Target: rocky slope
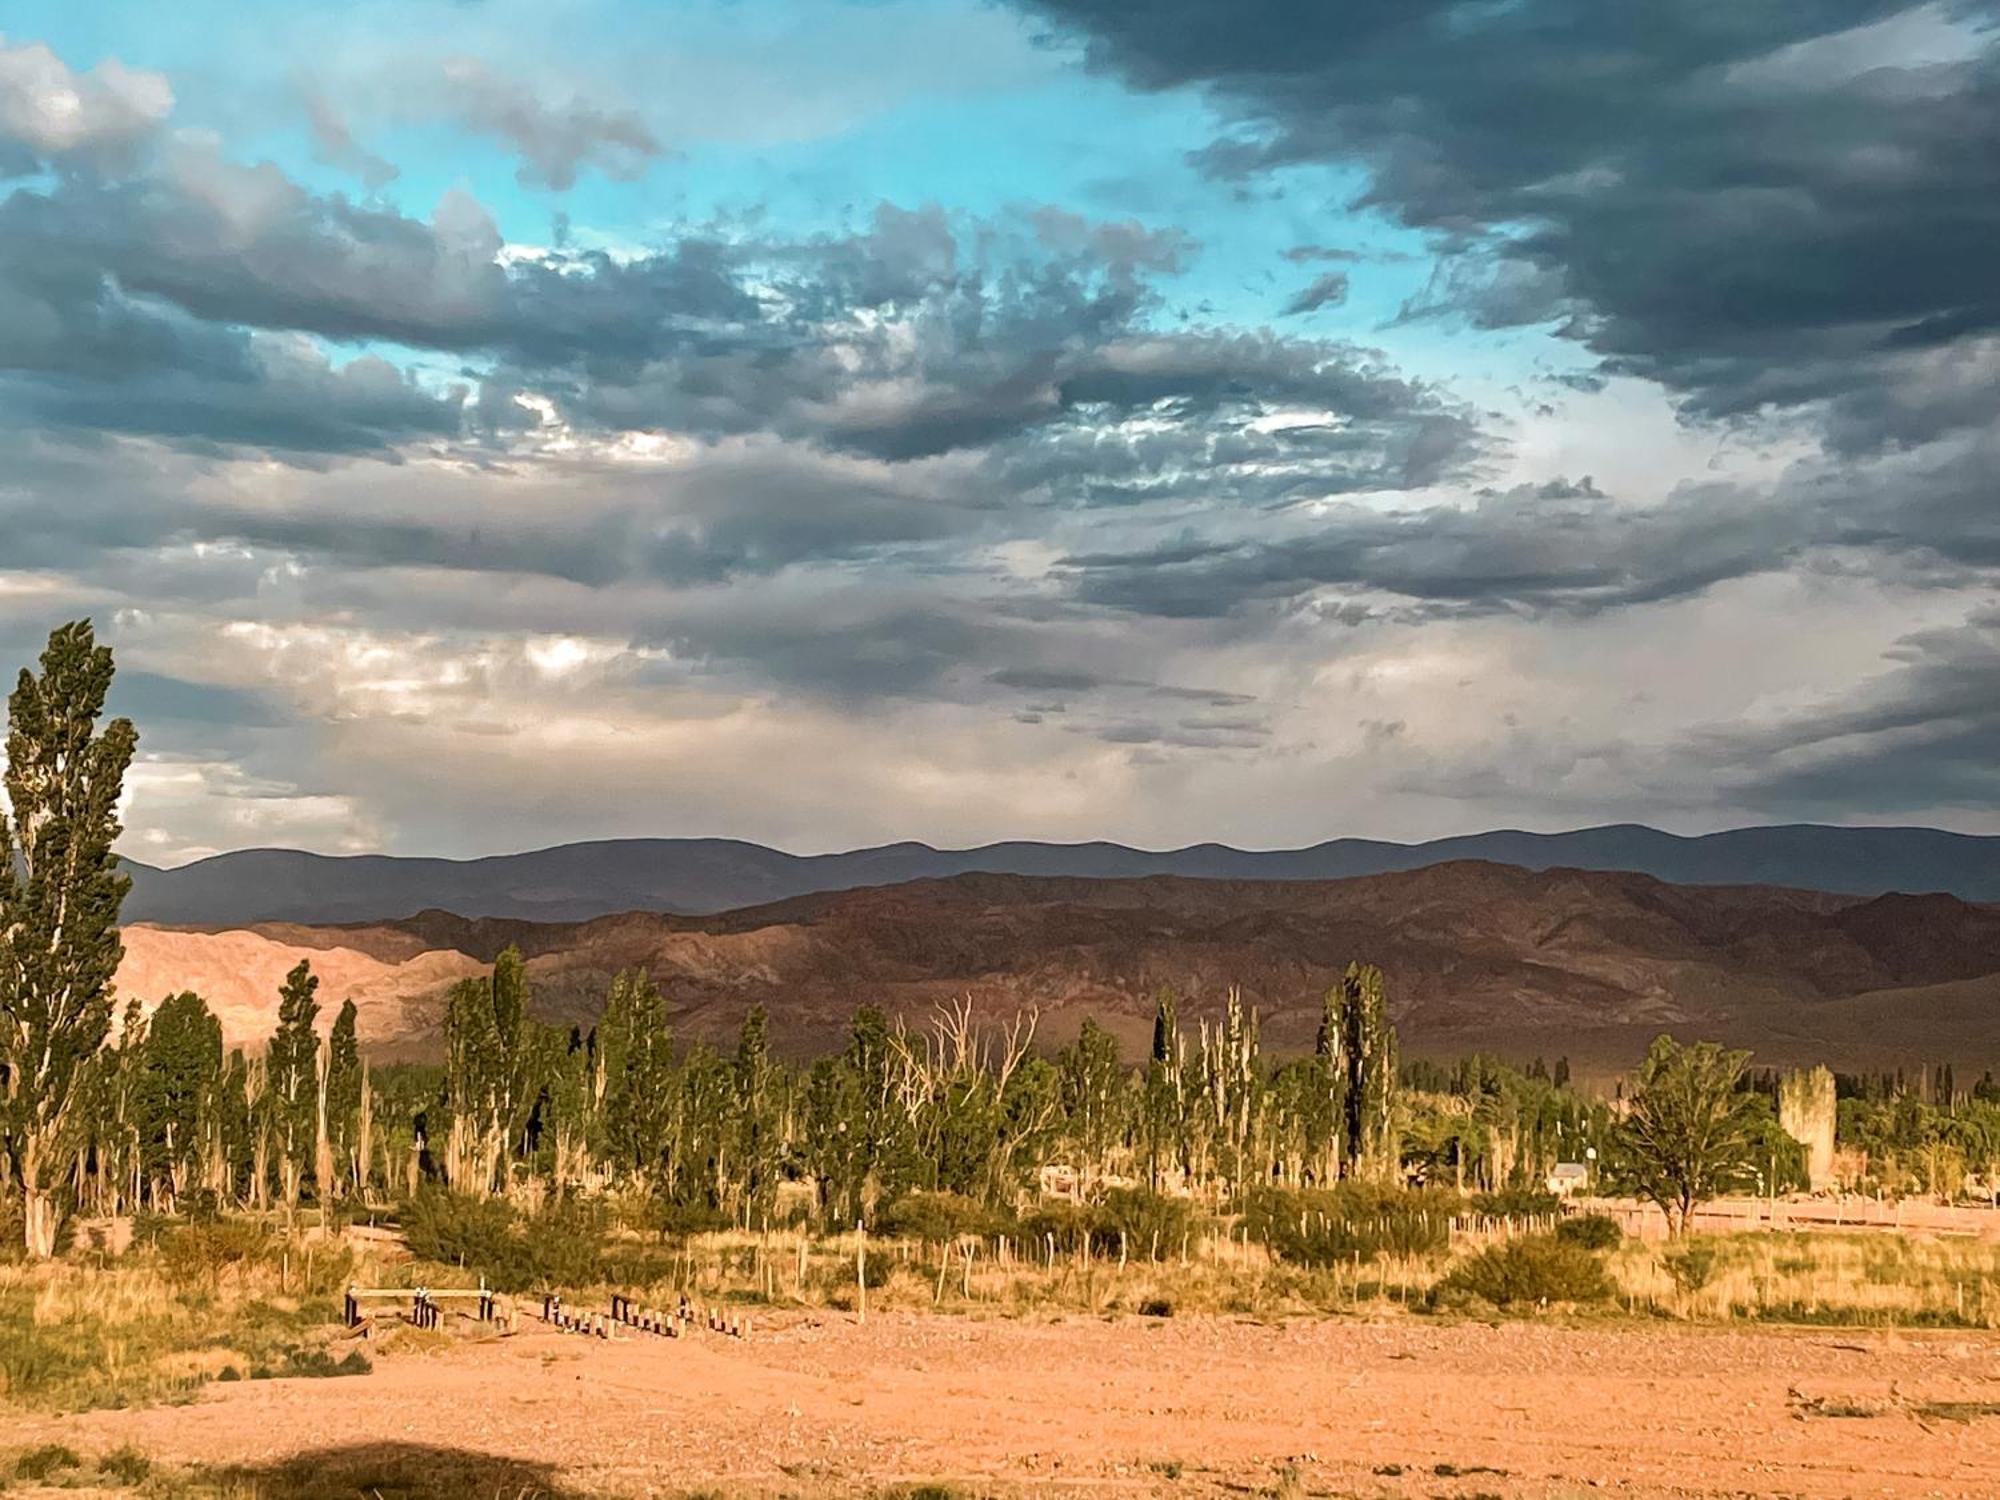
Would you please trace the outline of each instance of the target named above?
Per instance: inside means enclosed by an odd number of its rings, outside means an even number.
[[[819,894],[703,917],[631,913],[571,924],[464,918],[434,911],[401,921],[341,927],[266,926],[213,932],[131,926],[120,988],[148,999],[184,987],[209,995],[233,1036],[253,1041],[268,1031],[279,978],[299,956],[312,957],[330,1004],[351,993],[362,1007],[364,1034],[380,1054],[430,1051],[443,990],[513,942],[529,956],[540,1008],[551,1018],[589,1021],[613,972],[648,967],[675,1001],[686,1033],[724,1038],[753,1003],[768,1006],[779,1044],[800,1052],[832,1043],[855,1005],[873,1002],[914,1017],[963,994],[991,1013],[1038,1007],[1045,1037],[1059,1040],[1094,1013],[1138,1049],[1159,988],[1174,987],[1190,1020],[1213,1011],[1232,985],[1260,1008],[1271,1048],[1309,1046],[1320,997],[1352,957],[1383,966],[1407,1049],[1441,1055],[1476,1049],[1623,1066],[1661,1029],[1753,1047],[1766,1062],[1822,1060],[1846,1067],[1949,1058],[1970,1067],[2000,1060],[2000,910],[1944,896],[1858,898],[1766,887],[1681,887],[1637,875],[1457,862],[1409,872],[1338,881],[1104,880],[977,875]]]

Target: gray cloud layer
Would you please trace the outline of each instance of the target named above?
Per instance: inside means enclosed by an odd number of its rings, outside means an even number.
[[[1397,327],[1552,325],[1599,360],[1579,389],[1636,377],[1670,391],[1691,423],[1734,424],[1793,455],[1756,473],[1664,474],[1647,486],[1560,480],[1511,461],[1509,419],[1399,369],[1386,353],[1297,331],[1333,325],[1364,252],[1301,242],[1281,332],[1174,321],[1163,290],[1203,253],[1187,232],[1033,205],[985,218],[883,203],[844,233],[789,237],[754,218],[685,227],[635,253],[511,247],[472,197],[448,192],[427,216],[305,185],[171,129],[165,80],[111,64],[78,75],[43,48],[0,47],[0,527],[7,537],[0,639],[25,651],[32,621],[71,605],[115,612],[142,647],[132,692],[175,753],[235,767],[203,773],[266,801],[280,765],[319,765],[344,724],[371,725],[364,761],[406,731],[504,743],[548,719],[622,747],[664,732],[661,703],[699,720],[777,702],[866,756],[873,715],[932,712],[988,727],[935,753],[990,767],[996,807],[1021,805],[1010,756],[1083,786],[1219,758],[1312,797],[1298,766],[1377,756],[1426,796],[1474,796],[1496,784],[1492,739],[1459,743],[1423,687],[1396,687],[1330,726],[1318,708],[1346,658],[1424,658],[1423,634],[1527,625],[1554,647],[1625,616],[1694,617],[1717,592],[1769,577],[1969,600],[1957,624],[1896,630],[1891,667],[1849,661],[1850,696],[1669,734],[1666,770],[1613,745],[1598,756],[1637,789],[1707,775],[1753,810],[1988,806],[1993,790],[1976,763],[1991,650],[2000,366],[1996,66],[1987,8],[1848,3],[1638,11],[1583,3],[1130,6],[1045,0],[1098,64],[1146,88],[1204,87],[1230,123],[1201,168],[1247,182],[1318,161],[1366,169],[1365,202],[1434,237],[1438,266]],[[455,65],[443,107],[520,154],[522,181],[559,192],[585,171],[629,179],[668,155],[639,115],[584,94],[555,104],[470,61]],[[373,190],[394,179],[329,101],[305,99],[320,157]]]
[[[1991,341],[2000,303],[2000,61],[1990,3],[1912,5],[1906,0],[1776,0],[1751,6],[1634,7],[1565,0],[1490,6],[1423,0],[1303,8],[1280,0],[1131,7],[1108,0],[1035,0],[1034,7],[1086,36],[1093,60],[1146,88],[1204,85],[1241,126],[1205,154],[1210,171],[1240,176],[1307,161],[1364,162],[1372,177],[1362,201],[1434,233],[1464,259],[1436,302],[1486,326],[1559,319],[1611,369],[1665,382],[1710,416],[1824,402],[1835,441],[1856,449],[1926,440],[1990,414],[1996,391]],[[1980,388],[1975,398],[1941,380],[1886,407],[1871,394],[1942,349],[1974,344],[1984,353],[1957,371]]]

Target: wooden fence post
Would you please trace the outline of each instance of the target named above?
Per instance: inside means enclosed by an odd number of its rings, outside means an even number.
[[[863,1221],[857,1219],[856,1231],[857,1322],[865,1324],[867,1306],[866,1295],[867,1289],[865,1255],[865,1227]]]

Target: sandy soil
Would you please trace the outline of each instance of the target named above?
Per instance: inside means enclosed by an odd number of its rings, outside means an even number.
[[[835,1313],[756,1333],[752,1341],[635,1339],[607,1344],[540,1331],[384,1357],[369,1377],[217,1385],[191,1406],[52,1418],[0,1412],[0,1445],[61,1439],[98,1451],[130,1442],[159,1460],[262,1463],[322,1450],[410,1444],[554,1465],[558,1480],[582,1490],[640,1494],[717,1485],[767,1492],[846,1492],[894,1482],[953,1481],[976,1493],[1297,1493],[1394,1497],[1571,1496],[1989,1497],[2000,1493],[2000,1415],[1940,1414],[1931,1403],[2000,1403],[2000,1339],[1962,1335],[1331,1321],[1272,1327],[1220,1319],[1016,1322],[876,1315],[864,1326]]]

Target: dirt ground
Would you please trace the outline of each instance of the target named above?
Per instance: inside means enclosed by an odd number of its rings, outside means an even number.
[[[1672,1326],[1317,1320],[1272,1327],[1226,1319],[1009,1321],[831,1314],[800,1318],[740,1343],[712,1336],[600,1342],[542,1331],[383,1356],[370,1376],[213,1385],[193,1405],[51,1417],[0,1412],[0,1445],[61,1441],[95,1452],[130,1443],[160,1462],[266,1464],[296,1456],[380,1448],[436,1450],[440,1465],[474,1453],[551,1474],[564,1490],[642,1495],[696,1490],[815,1495],[939,1481],[974,1494],[1301,1494],[1397,1497],[1574,1496],[1988,1497],[2000,1494],[2000,1340],[1986,1335],[1704,1329]]]

